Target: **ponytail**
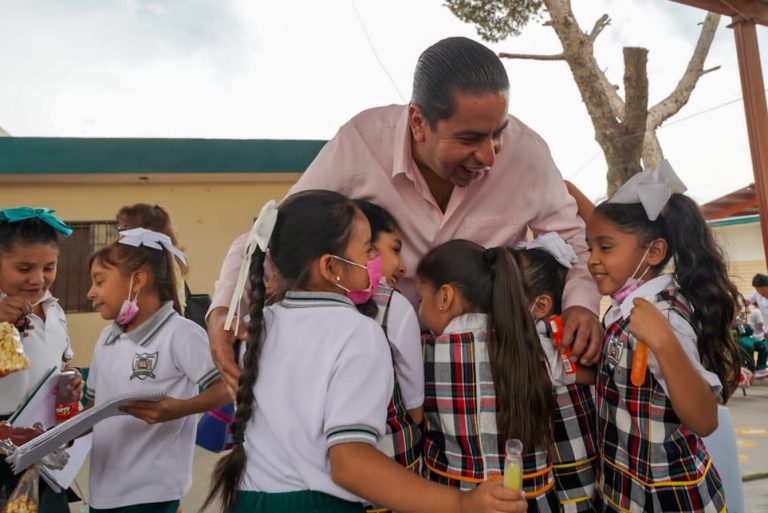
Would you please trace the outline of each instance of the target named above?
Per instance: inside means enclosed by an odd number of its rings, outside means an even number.
[[[217,462],[213,471],[210,491],[200,511],[205,510],[215,497],[221,496],[224,511],[234,511],[237,506],[237,492],[246,464],[246,455],[244,447],[244,439],[246,427],[252,416],[255,409],[254,387],[258,377],[259,359],[263,343],[263,311],[265,303],[264,266],[265,253],[257,248],[254,253],[250,264],[249,281],[251,289],[250,298],[248,337],[243,363],[243,370],[240,376],[236,396],[236,410],[230,426],[234,446],[231,451]]]
[[[528,311],[519,268],[512,255],[503,247],[486,250],[476,243],[465,240],[453,240],[431,250],[418,264],[417,276],[437,288],[447,283],[456,287],[470,306],[488,315],[489,357],[497,401],[497,428],[500,436],[520,439],[527,448],[545,448],[549,446],[549,426],[553,403],[550,382],[544,366],[544,356],[533,320]]]
[[[521,272],[514,258],[505,247],[487,249],[484,254],[490,265],[493,278],[491,307],[488,313],[493,335],[490,339],[489,356],[498,405],[497,418],[498,432],[506,438],[519,438],[532,453],[534,448],[549,448],[549,430],[543,427],[549,425],[552,411],[554,407],[550,381],[543,365],[544,356],[534,322],[528,310],[523,289]]]
[[[668,203],[664,217],[664,228],[669,250],[674,259],[674,276],[683,295],[693,306],[692,318],[698,341],[698,348],[703,366],[718,375],[722,384],[721,398],[724,405],[738,384],[740,363],[739,348],[730,331],[736,309],[741,297],[736,287],[729,279],[724,256],[720,247],[716,244],[712,232],[701,215],[699,208],[690,198],[681,194],[673,194]]]

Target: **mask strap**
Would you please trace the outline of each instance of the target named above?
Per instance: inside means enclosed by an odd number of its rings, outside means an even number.
[[[128,301],[130,302],[135,301],[133,302],[137,301],[140,290],[137,291],[135,296],[132,301],[131,298],[132,287],[134,279],[134,274],[131,274],[130,279],[128,294]]]
[[[636,274],[640,269],[646,258],[655,240],[651,242],[651,243],[646,250],[643,256],[632,274],[631,279],[634,279]],[[636,279],[638,280],[642,280],[644,276],[645,276],[652,266],[650,264],[643,272],[641,276]]]
[[[367,266],[357,263],[341,257],[334,255],[330,255],[334,258],[341,261],[346,263],[363,269],[367,269]]]

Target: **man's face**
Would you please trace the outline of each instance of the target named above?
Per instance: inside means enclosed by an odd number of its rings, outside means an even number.
[[[432,173],[441,179],[463,188],[483,176],[495,161],[495,154],[501,150],[501,136],[508,123],[507,119],[508,97],[507,90],[477,95],[458,92],[454,93],[455,110],[452,117],[438,121],[434,130],[429,126],[418,105],[411,105],[409,115],[410,123],[413,136],[413,147],[414,157],[422,172]]]

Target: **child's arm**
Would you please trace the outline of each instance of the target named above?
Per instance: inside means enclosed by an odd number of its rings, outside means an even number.
[[[156,402],[148,401],[134,401],[122,407],[121,410],[150,424],[165,422],[200,413],[223,406],[230,402],[228,390],[220,377],[210,386],[199,394],[191,398],[182,400],[167,396]]]
[[[527,503],[522,492],[504,489],[499,481],[482,483],[474,492],[466,492],[433,483],[409,471],[366,443],[344,443],[332,446],[329,451],[332,478],[334,482],[353,493],[374,503],[402,513],[432,512],[436,511],[448,513],[477,512],[522,512],[527,510]]]
[[[415,408],[407,411],[407,413],[416,424],[419,425],[423,422],[424,414],[424,410],[423,406],[421,407]]]
[[[638,340],[644,342],[656,357],[666,384],[667,392],[673,408],[682,423],[699,436],[707,436],[717,428],[717,400],[710,387],[692,363],[668,322],[653,304],[643,299],[636,298],[630,319],[629,330]]]

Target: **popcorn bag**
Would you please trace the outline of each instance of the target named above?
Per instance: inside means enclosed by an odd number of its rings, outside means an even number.
[[[2,513],[37,513],[38,509],[38,488],[39,474],[36,466],[32,466],[23,474],[16,487],[9,497],[7,502],[3,508]]]
[[[17,328],[10,323],[6,322],[0,322],[0,377],[28,368],[30,363],[24,352],[20,334]]]

